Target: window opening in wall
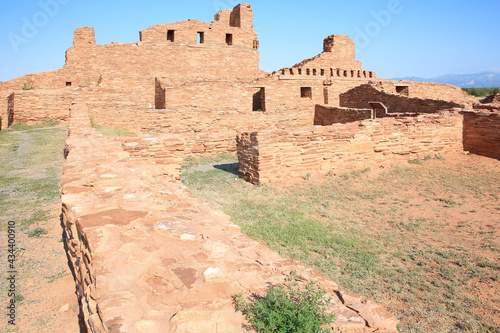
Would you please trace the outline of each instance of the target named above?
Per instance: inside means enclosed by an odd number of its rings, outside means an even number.
[[[405,96],[409,96],[409,86],[396,86],[396,91],[397,93]]]
[[[348,74],[347,70],[344,70],[344,77],[347,77],[348,75]]]
[[[363,71],[363,75],[366,79],[366,71]]]
[[[301,75],[302,75],[302,69],[299,68],[298,70],[298,74]]]
[[[312,87],[301,87],[301,98],[308,98],[312,99]]]
[[[372,78],[373,77],[373,73],[371,72],[369,72],[369,77]]]
[[[253,43],[253,48],[258,49],[259,47],[259,41],[258,40],[254,40]]]
[[[354,77],[354,71],[352,69],[351,73],[351,77]]]
[[[204,32],[198,32],[198,44],[203,44],[205,42],[204,39]]]
[[[253,111],[266,111],[265,102],[265,88],[263,87],[259,88],[257,88],[258,90],[253,95]]]
[[[333,68],[330,68],[330,76],[334,77],[332,76],[334,76],[334,72]]]
[[[233,45],[233,34],[226,34],[226,44],[229,45]]]
[[[309,75],[310,75],[310,71],[309,67],[306,71],[306,74]]]
[[[340,77],[341,76],[340,73],[340,69],[337,69],[337,76]]]
[[[313,69],[313,74],[314,76],[317,75],[317,70],[315,69]]]
[[[325,70],[323,69],[320,70],[320,75],[323,76],[325,75]]]
[[[171,42],[174,42],[175,40],[175,30],[168,30],[167,35],[167,40]]]
[[[66,82],[66,86],[69,87],[73,84],[70,82]]]

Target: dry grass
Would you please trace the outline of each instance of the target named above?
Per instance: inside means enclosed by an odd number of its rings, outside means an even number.
[[[193,193],[200,196],[233,217],[233,221],[241,226],[244,232],[279,252],[282,256],[295,258],[317,269],[337,282],[345,289],[362,294],[386,306],[400,321],[400,332],[497,332],[500,324],[500,249],[499,245],[500,211],[500,162],[473,156],[458,156],[447,159],[429,159],[420,165],[410,164],[385,170],[366,169],[320,179],[305,179],[302,183],[287,187],[253,186],[237,178],[236,170],[216,170],[195,172],[184,175],[184,182]]]

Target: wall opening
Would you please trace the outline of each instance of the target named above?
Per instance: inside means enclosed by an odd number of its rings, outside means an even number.
[[[320,75],[323,76],[325,75],[325,70],[323,69],[320,70]]]
[[[409,86],[396,86],[396,91],[397,93],[405,96],[409,96]]]
[[[317,70],[315,69],[313,69],[313,76],[316,76],[317,74]]]
[[[312,99],[312,87],[301,87],[301,98],[307,98]]]
[[[165,109],[166,107],[166,92],[160,81],[156,78],[155,79],[155,103],[154,108],[157,109]]]
[[[205,37],[204,32],[198,32],[198,38],[197,43],[199,44],[203,44],[205,41]]]
[[[70,82],[66,82],[66,86],[68,87],[72,86],[72,83]]]
[[[294,75],[293,69],[291,68],[289,69],[290,75]]]
[[[310,71],[309,67],[306,71],[306,74],[309,75],[310,75]]]
[[[258,49],[259,47],[259,41],[258,40],[254,40],[253,43],[253,48]]]
[[[324,87],[323,91],[324,95],[324,104],[329,104],[329,91],[328,87]]]
[[[233,45],[233,34],[226,34],[226,44],[229,45]]]
[[[334,77],[332,76],[334,76],[334,72],[333,68],[330,68],[330,76]]]
[[[167,40],[171,42],[174,42],[175,40],[175,30],[168,30],[167,35]]]
[[[253,105],[252,110],[255,111],[266,111],[265,102],[265,89],[264,87],[260,87],[253,95]]]
[[[355,75],[355,73],[352,69],[351,71],[351,77],[354,77]]]
[[[347,69],[346,71],[345,69],[343,75],[344,73],[344,77],[347,77],[348,75]]]
[[[302,69],[299,68],[298,70],[298,74],[301,75],[302,75]]]

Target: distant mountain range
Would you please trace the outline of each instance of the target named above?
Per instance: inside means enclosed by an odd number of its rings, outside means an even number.
[[[394,78],[391,80],[408,80],[420,82],[432,82],[449,84],[465,88],[487,88],[500,87],[500,74],[491,72],[482,72],[484,73],[470,74],[449,74],[427,79],[420,77],[414,77]]]

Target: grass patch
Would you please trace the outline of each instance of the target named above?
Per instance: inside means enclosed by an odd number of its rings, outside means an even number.
[[[37,237],[37,238],[41,236],[41,235],[48,234],[48,231],[44,228],[40,227],[36,227],[28,232],[28,237]]]
[[[348,291],[356,292],[384,305],[400,320],[400,332],[494,332],[494,319],[500,315],[499,308],[478,298],[480,285],[485,289],[489,281],[498,281],[499,273],[493,259],[498,257],[498,237],[493,228],[478,231],[477,227],[489,225],[480,218],[461,223],[456,234],[446,230],[451,221],[463,221],[463,204],[480,205],[483,209],[495,212],[498,205],[500,174],[495,170],[459,164],[453,167],[434,166],[443,162],[443,158],[433,158],[432,163],[391,168],[380,174],[367,170],[347,172],[338,177],[325,177],[321,183],[303,182],[285,187],[253,186],[222,170],[198,171],[183,175],[183,181],[190,191],[231,216],[234,223],[238,224],[246,234],[277,251],[285,258],[294,258],[330,277]],[[207,162],[191,158],[185,163],[190,168]],[[464,241],[465,236],[478,242]]]
[[[67,135],[66,127],[54,127],[58,122],[46,122],[34,125],[18,124],[12,126],[9,130],[0,132],[0,210],[2,214],[0,218],[0,229],[5,230],[6,223],[10,220],[15,220],[20,228],[24,229],[38,222],[49,218],[49,205],[59,199],[59,189],[58,185],[63,158],[62,153],[64,141]]]
[[[133,130],[131,130],[127,128],[120,128],[101,126],[96,124],[94,114],[92,114],[89,119],[91,126],[101,133],[102,135],[109,136],[125,136],[131,134],[136,134],[137,132]]]

